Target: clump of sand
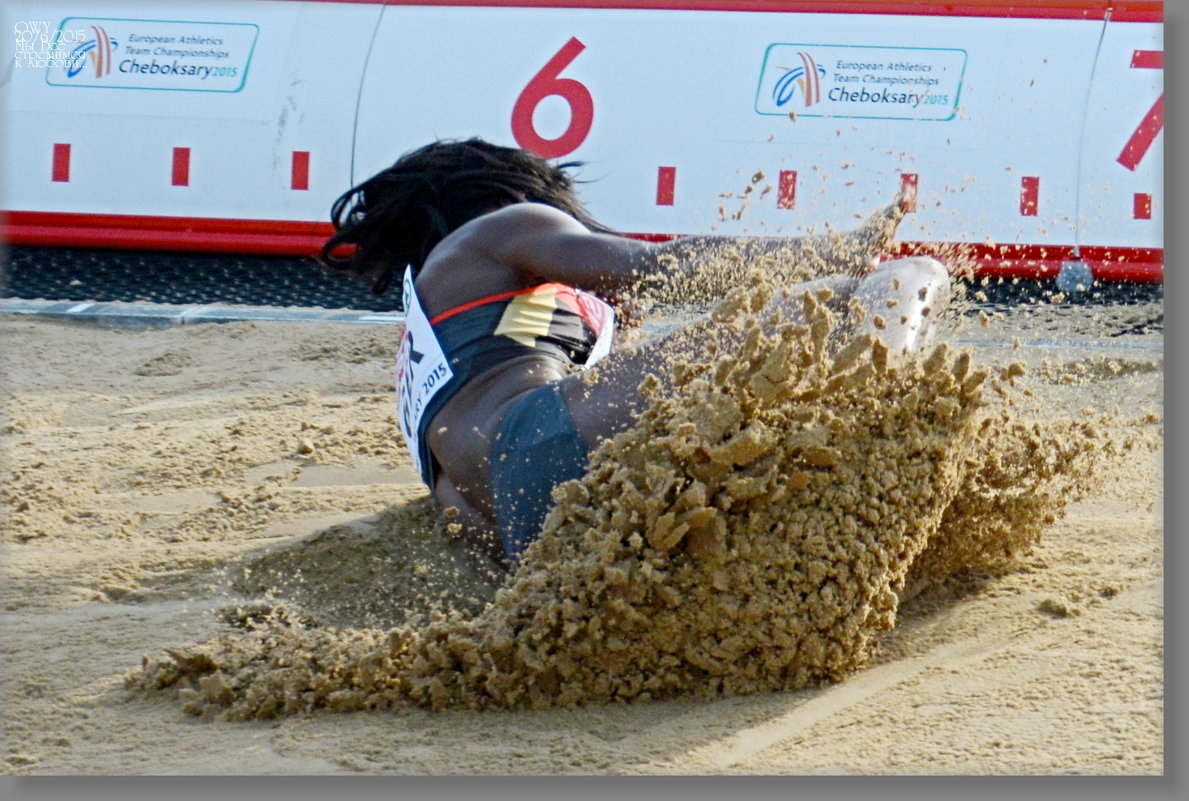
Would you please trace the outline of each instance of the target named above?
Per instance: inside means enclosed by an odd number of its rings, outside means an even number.
[[[840,347],[834,342],[835,316],[817,297],[803,298],[805,324],[784,323],[765,310],[775,288],[758,279],[732,292],[713,314],[718,325],[738,333],[741,346],[671,368],[672,382],[645,381],[648,407],[635,426],[597,449],[585,478],[559,486],[541,537],[482,610],[437,605],[424,620],[386,628],[337,628],[312,622],[281,607],[243,619],[244,628],[199,645],[151,657],[127,681],[136,690],[176,689],[188,712],[235,718],[266,717],[318,709],[541,707],[674,697],[707,697],[802,687],[841,679],[866,661],[874,634],[893,626],[900,598],[966,567],[1003,560],[1029,547],[1070,501],[1093,488],[1115,446],[1093,420],[1025,424],[1013,405],[1021,366],[982,368],[967,353],[942,345],[911,359],[897,360],[877,340],[861,336]]]

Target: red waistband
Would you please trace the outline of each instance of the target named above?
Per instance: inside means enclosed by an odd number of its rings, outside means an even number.
[[[434,325],[461,313],[477,307],[505,300],[521,295],[533,293],[546,288],[555,287],[566,289],[571,289],[563,284],[552,282],[527,288],[495,294],[474,300],[449,309],[431,318],[429,322]]]

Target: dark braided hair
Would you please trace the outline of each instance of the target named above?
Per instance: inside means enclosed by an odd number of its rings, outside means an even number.
[[[372,282],[372,293],[382,296],[396,272],[409,264],[416,275],[432,249],[447,235],[470,220],[497,207],[516,202],[540,202],[566,212],[592,230],[608,231],[588,216],[574,195],[573,181],[566,171],[581,163],[573,162],[554,166],[525,150],[494,145],[476,137],[463,141],[438,141],[403,155],[394,164],[336,199],[330,213],[336,232],[322,247],[319,261],[326,269]],[[332,255],[342,245],[355,245],[352,255]]]

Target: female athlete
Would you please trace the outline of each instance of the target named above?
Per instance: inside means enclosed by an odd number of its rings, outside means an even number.
[[[676,347],[693,359],[689,342],[710,342],[730,335],[707,318],[696,322],[691,336],[630,345],[616,340],[616,309],[653,281],[664,280],[678,297],[683,286],[730,249],[745,263],[773,255],[812,260],[826,277],[788,287],[793,291],[774,300],[788,320],[798,318],[804,292],[828,288],[839,309],[855,298],[862,305],[891,300],[900,318],[875,332],[870,316],[853,322],[900,351],[918,348],[931,333],[930,320],[949,299],[949,275],[938,262],[921,257],[879,263],[913,197],[904,194],[852,233],[793,239],[694,236],[657,244],[616,234],[591,219],[576,198],[568,164],[555,166],[523,150],[473,140],[432,143],[401,157],[395,164],[340,196],[331,210],[336,232],[321,250],[326,267],[369,281],[379,295],[399,276],[407,321],[398,356],[399,421],[417,468],[439,505],[453,516],[473,543],[502,564],[513,564],[539,532],[557,483],[582,476],[592,448],[631,425],[645,405],[637,389],[648,374],[666,379],[665,361]],[[598,362],[595,381],[582,372]]]

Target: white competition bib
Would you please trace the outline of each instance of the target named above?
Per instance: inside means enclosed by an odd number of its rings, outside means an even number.
[[[406,267],[403,280],[403,303],[405,311],[405,327],[396,359],[399,424],[416,467],[424,476],[426,467],[422,462],[418,433],[422,416],[430,401],[453,378],[453,372],[416,294],[411,267]]]

